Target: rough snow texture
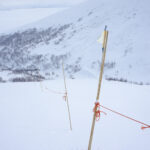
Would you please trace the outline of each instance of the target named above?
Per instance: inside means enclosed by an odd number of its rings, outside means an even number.
[[[8,72],[10,81],[14,70],[18,69],[22,70],[35,69],[39,70],[38,74],[42,76],[46,79],[54,79],[60,77],[61,60],[64,59],[67,75],[71,78],[75,78],[87,76],[94,77],[97,73],[98,75],[101,58],[101,45],[97,43],[97,39],[100,37],[105,25],[108,25],[109,35],[106,59],[105,76],[108,78],[121,78],[136,82],[141,82],[145,83],[150,82],[150,61],[149,57],[150,55],[150,33],[149,35],[150,17],[149,0],[133,0],[132,3],[128,0],[121,1],[117,0],[112,1],[110,0],[89,0],[89,1],[51,16],[44,19],[18,29],[14,32],[9,32],[0,36],[0,69]],[[51,59],[52,56],[56,59]]]

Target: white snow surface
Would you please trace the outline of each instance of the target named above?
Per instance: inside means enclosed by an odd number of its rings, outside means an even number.
[[[55,27],[60,26],[66,24],[72,24],[74,27],[70,28],[65,32],[63,42],[57,45],[56,46],[55,42],[60,39],[53,40],[47,45],[39,45],[35,48],[30,50],[33,53],[44,54],[48,53],[49,54],[62,55],[60,54],[70,53],[70,59],[68,62],[70,64],[75,61],[80,57],[82,59],[80,63],[82,71],[87,71],[91,74],[95,74],[99,72],[99,64],[101,57],[101,45],[97,43],[97,41],[103,31],[105,25],[109,26],[108,27],[109,35],[106,58],[106,63],[114,63],[115,65],[113,69],[108,69],[105,71],[105,75],[108,76],[127,79],[131,81],[150,82],[150,58],[149,60],[150,53],[149,48],[150,50],[150,27],[150,11],[149,6],[150,2],[147,0],[132,0],[134,1],[126,0],[121,1],[119,0],[89,0],[79,5],[63,11],[31,24],[18,29],[20,31],[30,28],[36,27],[40,29],[45,29],[49,27]]]
[[[93,114],[93,109],[97,91],[99,68],[98,61],[101,61],[101,46],[96,42],[103,30],[105,25],[108,25],[109,35],[106,58],[106,62],[115,62],[115,67],[111,69],[105,69],[104,76],[123,78],[134,81],[150,82],[150,58],[149,60],[150,52],[150,27],[150,12],[148,0],[121,0],[88,0],[87,2],[52,15],[46,18],[41,20],[47,13],[48,9],[42,10],[38,10],[43,13],[33,19],[30,15],[33,10],[28,13],[29,17],[22,19],[24,27],[20,27],[20,25],[12,22],[12,26],[17,28],[12,31],[22,31],[31,28],[47,29],[52,26],[55,27],[71,23],[73,27],[66,30],[66,36],[61,44],[55,45],[53,40],[47,45],[40,44],[35,49],[31,49],[31,53],[47,54],[47,53],[56,55],[70,53],[70,60],[67,61],[68,64],[74,62],[78,57],[82,58],[80,63],[82,70],[76,76],[78,79],[73,80],[67,79],[67,85],[71,115],[73,130],[70,131],[68,118],[67,105],[63,98],[64,94],[56,94],[56,91],[60,92],[64,92],[64,85],[61,79],[51,81],[23,83],[0,83],[0,90],[0,150],[87,150],[88,146]],[[150,150],[150,129],[141,130],[141,125],[101,108],[108,115],[101,114],[100,121],[96,122],[92,150]],[[100,99],[100,103],[105,106],[129,116],[146,123],[150,125],[150,111],[149,107],[150,103],[150,86],[144,85],[141,86],[132,84],[115,82],[109,82],[103,79]],[[0,13],[0,19],[6,21],[6,24],[0,25],[7,28],[11,27],[7,23],[7,19],[3,17],[8,15]],[[12,16],[21,18],[21,10],[16,10]],[[11,12],[7,12],[9,17]],[[46,86],[49,90],[44,89]]]
[[[68,118],[67,105],[63,98],[62,99],[63,94],[56,94],[55,91],[63,92],[64,90],[63,80],[46,81],[41,83],[36,82],[28,83],[8,83],[0,84],[0,138],[0,149],[3,150],[66,150],[87,150],[91,127],[93,114],[93,109],[97,91],[97,80],[87,78],[89,79],[67,80],[67,85],[73,130],[70,131]],[[100,121],[96,121],[92,149],[93,150],[150,150],[150,129],[141,130],[141,125],[101,108],[101,110],[107,113],[107,115],[101,114]],[[150,103],[149,99],[150,95],[150,86],[142,86],[123,83],[115,82],[109,82],[105,80],[102,83],[102,87],[100,100],[101,104],[129,116],[144,122],[150,125],[150,116],[149,118],[150,111],[149,107]],[[49,90],[49,91],[45,89],[46,86]]]
[[[109,35],[108,42],[106,58],[106,63],[113,63],[114,67],[111,69],[105,69],[105,76],[117,78],[123,78],[132,81],[142,82],[145,83],[150,82],[150,58],[149,60],[150,53],[149,48],[150,50],[150,27],[150,17],[149,0],[132,0],[132,4],[130,0],[88,0],[87,1],[78,5],[65,10],[37,21],[29,24],[22,27],[17,28],[12,31],[23,31],[30,28],[38,28],[39,30],[46,29],[50,27],[57,27],[69,24],[73,25],[65,31],[65,33],[59,37],[50,41],[49,44],[40,44],[33,48],[31,48],[31,54],[41,54],[60,55],[68,53],[71,57],[67,61],[68,64],[72,64],[79,58],[81,58],[80,67],[81,65],[81,70],[78,74],[85,72],[94,76],[99,73],[99,66],[101,58],[101,45],[97,41],[103,31],[105,25],[109,26],[108,27]],[[56,44],[61,38],[61,36],[64,36],[63,41],[58,44]],[[77,77],[82,75],[74,75]]]

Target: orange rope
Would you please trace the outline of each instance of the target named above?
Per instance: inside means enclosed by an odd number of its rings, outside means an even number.
[[[59,94],[60,95],[64,95],[62,96],[65,101],[66,101],[67,95],[67,93],[66,92],[62,92],[56,91],[50,89],[45,86],[44,85],[44,89],[52,93]],[[43,86],[41,82],[40,81],[40,85],[42,92],[43,90]]]
[[[67,92],[62,93],[64,92],[60,92],[48,89],[49,88],[45,87],[46,90],[52,93],[63,95],[62,94],[64,95],[62,96],[65,101],[66,101],[67,97]]]
[[[95,105],[93,111],[94,113],[95,111],[96,121],[99,121],[101,113],[104,113],[106,116],[106,113],[102,111],[100,111],[100,103],[99,102],[95,102]]]
[[[59,94],[65,94],[65,92],[60,92],[49,89],[46,87],[45,88],[46,90],[52,93]]]
[[[65,92],[63,98],[66,102],[67,99],[67,92]]]
[[[42,91],[43,91],[43,88],[48,91],[52,93],[59,94],[65,94],[65,92],[61,92],[49,89],[48,87],[42,85],[42,82],[40,82],[40,86]]]
[[[132,118],[118,112],[106,107],[102,105],[100,105],[101,107],[114,113],[126,118],[133,121],[143,125],[145,125],[141,127],[142,130],[148,128],[150,128],[150,125],[147,124]],[[145,126],[147,127],[144,127]]]

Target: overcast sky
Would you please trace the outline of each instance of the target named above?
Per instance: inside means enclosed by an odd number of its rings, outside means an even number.
[[[48,5],[74,5],[85,1],[87,0],[0,0],[0,6],[3,7],[16,6],[35,5],[35,6],[39,5],[43,6]]]

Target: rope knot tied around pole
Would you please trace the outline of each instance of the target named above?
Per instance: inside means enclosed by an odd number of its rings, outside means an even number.
[[[65,92],[63,98],[66,102],[67,99],[67,92]]]
[[[103,114],[107,115],[105,112],[101,111],[100,110],[100,103],[99,102],[95,102],[95,105],[93,111],[94,112],[96,117],[96,121],[99,121],[100,119],[100,117],[101,113],[105,113]]]

